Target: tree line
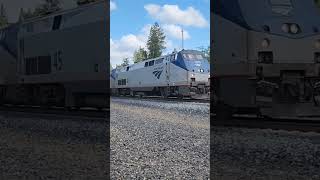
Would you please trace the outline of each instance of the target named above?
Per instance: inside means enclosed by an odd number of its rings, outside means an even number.
[[[40,16],[44,16],[61,10],[62,9],[61,4],[61,0],[42,0],[42,1],[38,6],[33,9],[35,10],[28,9],[26,10],[22,8],[20,10],[19,18],[19,22],[20,22],[27,19],[36,17]],[[3,4],[1,4],[0,9],[0,28],[3,27],[7,26],[9,24],[7,15],[6,10]],[[81,6],[90,3],[95,2],[100,0],[74,0],[78,6]]]
[[[166,37],[163,31],[163,30],[157,22],[155,24],[151,26],[150,31],[147,42],[146,47],[146,49],[142,47],[140,47],[136,50],[134,51],[133,56],[133,62],[136,63],[140,62],[146,59],[155,58],[161,56],[162,53],[165,48],[165,39]],[[129,64],[129,57],[128,59],[127,57],[122,60],[122,64],[118,65],[115,66],[117,67],[121,67],[130,65]]]
[[[147,59],[150,59],[158,57],[162,55],[163,51],[166,47],[165,46],[165,39],[166,37],[164,32],[157,22],[152,26],[151,27],[146,46],[146,49],[141,47],[134,51],[133,56],[133,62],[136,63],[140,62]],[[198,50],[202,52],[209,61],[210,61],[210,47],[199,47]],[[120,65],[116,65],[116,67],[121,67],[128,66],[129,64],[129,58],[125,57],[127,58],[122,59],[122,63]],[[111,64],[110,67],[112,68]]]

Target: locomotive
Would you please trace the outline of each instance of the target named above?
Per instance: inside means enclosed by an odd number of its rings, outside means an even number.
[[[226,120],[236,113],[254,113],[260,116],[265,116],[274,118],[285,117],[292,117],[296,118],[320,116],[320,32],[320,10],[318,1],[312,0],[301,1],[297,0],[230,0],[226,1],[220,0],[214,0],[212,8],[213,38],[213,64],[216,69],[212,72],[213,80],[213,101],[218,120]]]
[[[159,95],[165,98],[172,96],[181,98],[185,97],[200,98],[206,98],[209,93],[209,87],[210,69],[209,62],[201,52],[194,50],[181,50],[181,51],[173,53],[156,58],[144,60],[138,63],[118,68],[112,70],[110,76],[110,84],[113,95],[129,95],[133,96],[138,95],[142,96],[155,95]]]
[[[63,106],[67,108],[86,106],[102,108],[108,106],[107,96],[109,91],[108,72],[109,74],[107,49],[108,35],[107,27],[108,17],[108,10],[106,1],[100,1],[71,9],[52,13],[43,17],[37,17],[13,24],[0,30],[0,55],[1,59],[0,90],[0,98],[1,104],[15,104],[49,106]]]

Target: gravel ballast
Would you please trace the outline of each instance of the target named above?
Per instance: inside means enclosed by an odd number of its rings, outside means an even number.
[[[290,132],[281,130],[233,128],[214,127],[211,132],[211,140],[212,170],[213,179],[262,179],[270,179],[275,180],[288,179],[292,180],[315,179],[313,180],[320,179],[320,134],[311,132],[306,133],[294,131]]]
[[[100,122],[99,123],[84,121],[66,119],[52,120],[54,119],[37,118],[35,114],[33,119],[13,115],[7,116],[0,115],[0,179],[106,179],[108,170],[108,150],[106,145],[107,139],[106,132],[107,128],[106,123]]]
[[[210,131],[209,122],[209,103],[186,103],[151,101],[146,100],[128,99],[113,98],[111,101],[111,124],[111,175],[112,179],[199,179],[205,179],[209,178],[209,135]]]

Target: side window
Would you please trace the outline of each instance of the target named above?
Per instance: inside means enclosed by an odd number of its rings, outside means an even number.
[[[149,62],[149,66],[153,66],[154,64],[154,60],[153,60]]]
[[[147,67],[148,66],[148,62],[145,62],[145,66],[143,67]]]
[[[54,20],[52,30],[58,30],[60,28],[62,16],[60,15],[56,16],[55,15]]]
[[[127,71],[129,71],[130,67],[128,66],[126,70]]]
[[[162,59],[157,59],[155,62],[155,64],[158,64],[163,63],[164,58],[160,58]]]
[[[126,85],[126,79],[122,79],[122,85]]]

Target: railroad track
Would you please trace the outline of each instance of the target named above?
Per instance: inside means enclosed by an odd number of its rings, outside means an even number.
[[[215,121],[215,114],[211,114],[211,126],[224,127],[238,127],[251,128],[264,129],[283,130],[292,131],[311,132],[315,132],[320,133],[320,117],[303,117],[291,118],[287,117],[275,118],[260,118],[256,116],[242,115],[234,115],[231,120],[227,121]]]
[[[102,122],[106,120],[109,113],[109,109],[105,109],[99,110],[92,108],[84,108],[67,110],[63,108],[59,107],[42,108],[42,107],[34,106],[30,106],[8,105],[2,105],[4,106],[0,106],[0,115],[9,116],[17,116],[29,118],[36,117],[42,117],[48,119],[52,119],[51,118],[56,120],[63,119],[68,119],[72,120],[74,119],[78,120],[95,121],[100,121]]]
[[[141,97],[137,96],[134,97],[130,96],[111,96],[115,98],[126,99],[136,99],[153,100],[165,102],[189,102],[206,103],[210,103],[210,99],[198,99],[184,98],[182,99],[174,97],[170,97],[165,99],[159,96],[145,96]]]

